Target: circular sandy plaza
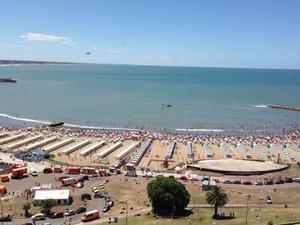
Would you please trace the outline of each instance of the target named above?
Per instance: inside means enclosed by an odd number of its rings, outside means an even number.
[[[237,175],[255,175],[273,172],[280,171],[288,168],[290,166],[279,164],[277,164],[270,161],[261,161],[247,160],[225,159],[222,159],[218,160],[202,160],[197,162],[199,163],[190,165],[188,167],[192,169],[197,169],[206,171],[215,172],[226,174]]]

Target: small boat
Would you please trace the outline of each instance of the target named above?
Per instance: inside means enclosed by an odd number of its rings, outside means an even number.
[[[63,122],[54,122],[47,125],[50,127],[54,127],[61,126],[65,123]]]
[[[10,78],[0,78],[0,82],[5,83],[16,83],[17,81],[17,80]]]
[[[164,103],[160,106],[165,107],[172,107],[174,105],[168,104],[164,104]]]

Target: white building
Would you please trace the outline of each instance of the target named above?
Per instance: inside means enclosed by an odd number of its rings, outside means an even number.
[[[50,199],[54,201],[56,205],[66,205],[70,204],[71,199],[70,196],[70,190],[68,189],[56,189],[54,190],[37,190],[36,189],[33,203],[36,207],[38,205],[42,205],[43,201]]]

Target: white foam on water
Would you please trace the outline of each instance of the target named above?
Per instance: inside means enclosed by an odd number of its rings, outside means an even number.
[[[191,128],[189,129],[179,128],[174,129],[177,131],[192,132],[222,132],[225,130],[219,129],[195,129]]]
[[[260,108],[268,108],[268,106],[266,105],[260,104],[262,105],[256,105],[253,107]]]
[[[101,130],[99,129],[116,130],[133,131],[142,131],[138,129],[124,128],[116,128],[104,127],[90,126],[84,125],[80,125],[65,123],[64,126],[69,127],[75,128],[90,129],[96,129]],[[20,117],[12,116],[7,114],[1,113],[0,112],[0,117],[6,118],[9,119],[21,121],[34,123],[43,124],[49,124],[54,123],[51,121],[46,121],[33,119]]]
[[[27,118],[17,117],[6,114],[0,113],[0,117],[8,118],[11,119],[20,121],[29,122],[38,123],[45,124],[52,123],[49,121],[44,121],[32,119]]]

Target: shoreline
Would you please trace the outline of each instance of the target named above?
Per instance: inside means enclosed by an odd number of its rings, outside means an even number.
[[[123,165],[132,161],[138,155],[146,141],[151,139],[151,143],[142,157],[136,164],[137,167],[149,169],[155,171],[165,171],[169,168],[173,168],[201,160],[224,159],[241,159],[245,160],[249,159],[248,155],[250,155],[250,160],[269,161],[277,162],[279,158],[276,157],[280,154],[280,162],[284,164],[300,162],[300,129],[278,135],[233,135],[219,134],[179,133],[162,132],[96,129],[59,127],[40,126],[32,127],[0,126],[1,142],[1,149],[6,152],[28,151],[26,149],[37,148],[43,149],[53,157],[52,163],[61,163],[80,167],[88,165],[97,167]],[[166,167],[164,163],[169,152],[170,146],[173,146],[173,154]],[[39,144],[52,137],[56,137],[51,143]],[[192,157],[188,152],[188,146],[190,142],[192,146]],[[95,149],[92,147],[102,142],[106,143]],[[110,150],[117,143],[121,143],[118,147],[114,147]],[[32,147],[31,144],[36,144],[40,147]],[[126,155],[118,156],[126,151]],[[89,152],[84,155],[83,152]]]
[[[203,128],[158,128],[140,127],[136,126],[135,128],[131,127],[119,127],[97,126],[81,124],[73,124],[63,121],[64,123],[63,127],[68,129],[97,130],[117,131],[140,132],[160,133],[181,134],[205,135],[214,136],[244,136],[248,135],[257,136],[276,135],[280,135],[295,131],[300,130],[300,126],[296,124],[292,124],[288,126],[282,127],[276,129],[271,127],[266,127],[266,129],[253,129],[245,127],[241,128],[236,128],[230,127],[229,129]],[[0,113],[0,126],[4,126],[18,128],[39,127],[47,125],[54,122],[53,121],[47,120],[32,119],[23,117],[19,117],[11,115],[4,113]]]

